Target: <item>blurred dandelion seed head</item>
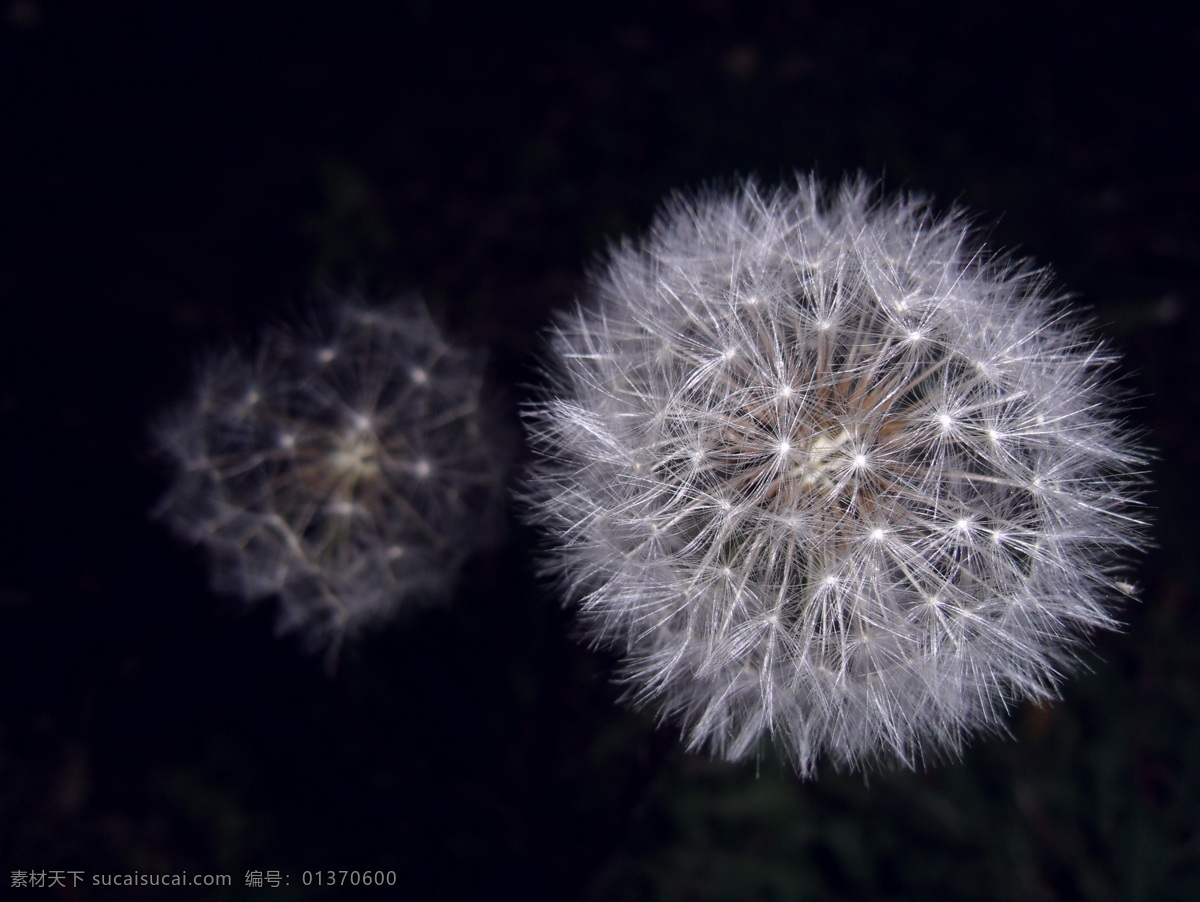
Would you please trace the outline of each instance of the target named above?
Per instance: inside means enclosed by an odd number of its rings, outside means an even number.
[[[278,596],[280,630],[297,630],[310,648],[335,653],[343,638],[411,603],[445,596],[464,557],[491,539],[502,503],[508,451],[487,392],[479,357],[446,341],[418,299],[374,307],[352,298],[336,301],[308,332],[276,328],[265,331],[252,357],[231,349],[212,356],[200,371],[194,396],[161,420],[155,431],[158,446],[174,469],[174,483],[155,511],[178,535],[203,545],[210,554],[214,588],[247,600]]]

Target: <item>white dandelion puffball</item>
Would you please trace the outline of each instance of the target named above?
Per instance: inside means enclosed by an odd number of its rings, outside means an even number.
[[[996,727],[1015,700],[1049,698],[1087,631],[1115,625],[1106,605],[1129,587],[1118,578],[1118,559],[1141,543],[1136,504],[1144,458],[1135,436],[1104,410],[1114,398],[1105,385],[1112,357],[1046,293],[1045,275],[979,249],[959,214],[937,219],[918,198],[875,199],[874,187],[862,178],[827,192],[814,178],[800,177],[795,187],[763,192],[753,183],[669,201],[646,239],[614,248],[581,307],[560,318],[553,333],[548,389],[528,411],[539,456],[526,498],[554,547],[549,566],[580,604],[583,622],[593,642],[621,652],[630,696],[683,723],[689,747],[740,760],[773,735],[805,776],[823,755],[852,768],[891,757],[911,767],[937,752],[958,752],[970,730]]]
[[[214,588],[247,600],[278,596],[280,630],[297,630],[311,648],[335,650],[345,636],[394,612],[400,605],[444,595],[464,557],[487,539],[503,497],[505,456],[499,450],[478,356],[447,343],[419,300],[376,307],[354,300],[337,301],[316,326],[300,332],[278,328],[265,332],[252,357],[233,350],[212,357],[202,369],[194,397],[158,424],[156,442],[174,467],[175,481],[156,511],[175,532],[209,550]]]

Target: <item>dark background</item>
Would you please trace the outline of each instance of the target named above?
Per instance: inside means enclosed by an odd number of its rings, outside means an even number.
[[[1198,613],[1200,258],[1195,27],[1142,3],[1111,19],[1077,5],[777,3],[563,4],[534,13],[519,4],[226,2],[0,0],[0,859],[5,870],[230,873],[232,890],[13,890],[14,898],[332,898],[300,883],[305,869],[392,869],[405,899],[761,900],[956,899],[1200,899],[1200,617]],[[333,678],[272,633],[272,612],[210,594],[204,559],[146,518],[167,478],[150,451],[146,422],[186,391],[194,358],[292,312],[322,286],[425,294],[454,333],[488,348],[497,375],[520,401],[548,315],[572,300],[607,240],[643,229],[665,193],[742,173],[774,181],[813,167],[830,180],[857,170],[974,210],[992,242],[1049,263],[1123,356],[1138,423],[1156,449],[1153,549],[1136,571],[1144,600],[1127,608],[1125,632],[1100,636],[1059,703],[1015,709],[1011,737],[978,737],[963,757],[919,772],[821,773],[803,784],[772,756],[738,767],[682,753],[672,728],[613,704],[612,661],[572,642],[570,613],[529,572],[530,534],[514,522],[505,546],[475,561],[450,606],[410,616],[348,651]],[[246,871],[275,869],[291,877],[287,889],[245,889]]]

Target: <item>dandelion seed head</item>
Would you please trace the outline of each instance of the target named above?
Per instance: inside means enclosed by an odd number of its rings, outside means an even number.
[[[960,214],[937,218],[919,198],[883,198],[861,178],[830,190],[803,176],[794,187],[765,191],[753,182],[669,201],[646,239],[617,246],[577,310],[560,317],[552,336],[550,384],[528,412],[539,460],[526,493],[530,517],[547,531],[551,568],[584,607],[591,638],[620,652],[629,696],[681,724],[688,745],[736,761],[776,741],[806,775],[823,756],[850,768],[889,758],[913,766],[932,755],[957,752],[972,732],[996,728],[1017,699],[1050,697],[1089,631],[1114,625],[1109,600],[1123,591],[1119,562],[1142,541],[1137,507],[1144,457],[1136,437],[1109,415],[1117,396],[1105,387],[1113,357],[1048,294],[1045,274],[979,248]]]
[[[447,343],[422,304],[416,299],[370,308],[357,299],[336,300],[309,332],[275,327],[265,332],[252,355],[231,349],[212,356],[201,369],[194,397],[161,419],[155,430],[157,443],[174,472],[174,482],[155,511],[176,533],[208,550],[214,588],[252,602],[271,596],[278,597],[280,629],[298,632],[309,649],[335,654],[342,640],[410,605],[444,596],[465,556],[486,542],[498,521],[508,454],[483,384],[479,356]]]

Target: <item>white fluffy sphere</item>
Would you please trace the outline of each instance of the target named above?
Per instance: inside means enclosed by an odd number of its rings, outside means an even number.
[[[201,370],[194,395],[157,425],[156,442],[174,469],[174,483],[156,511],[179,535],[203,545],[210,554],[214,587],[247,600],[276,596],[280,601],[279,629],[298,632],[310,647],[335,653],[343,638],[409,604],[444,596],[465,556],[494,537],[503,498],[507,453],[484,383],[480,356],[446,341],[418,299],[375,307],[351,299],[336,300],[309,330],[269,329],[251,357],[233,349],[212,356]]]
[[[1109,412],[1109,354],[1047,294],[1043,274],[980,250],[960,216],[937,218],[916,198],[873,199],[873,186],[859,179],[830,192],[804,176],[791,188],[763,192],[753,183],[669,201],[646,239],[614,249],[583,304],[555,326],[547,392],[528,412],[541,458],[528,493],[531,509],[554,543],[551,566],[580,604],[590,637],[623,653],[630,694],[682,722],[690,745],[739,760],[773,734],[805,775],[823,754],[852,767],[883,755],[912,765],[932,751],[957,750],[972,729],[994,727],[1013,700],[1050,697],[1079,640],[1092,628],[1113,626],[1108,604],[1123,588],[1114,563],[1140,540],[1134,505],[1142,458],[1135,438]]]

